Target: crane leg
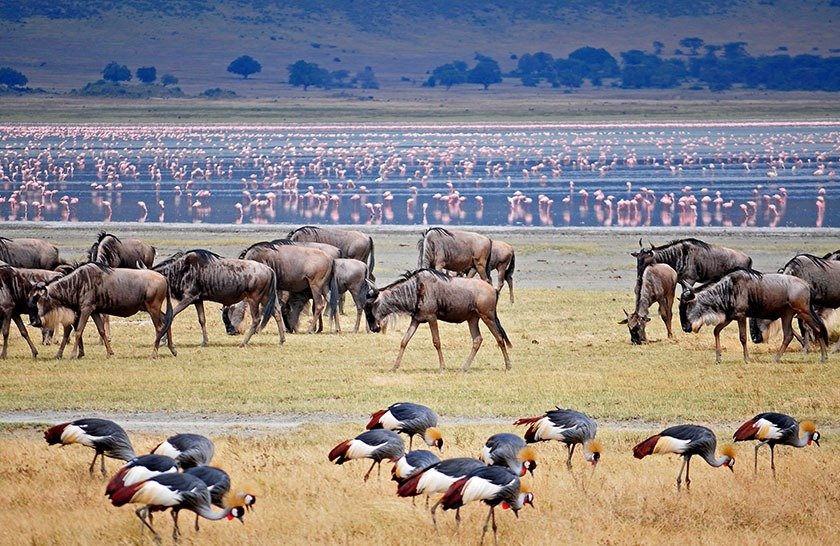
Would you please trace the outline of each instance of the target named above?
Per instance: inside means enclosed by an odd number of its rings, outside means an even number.
[[[754,474],[757,474],[757,461],[758,451],[762,443],[758,443],[755,447],[754,452]]]
[[[567,445],[568,453],[568,457],[566,463],[567,469],[571,471],[572,467],[571,461],[576,445],[577,444],[570,444],[572,445]]]
[[[690,457],[688,457],[686,461],[686,470],[685,475],[686,489],[690,491],[690,484],[691,482],[689,474],[690,470]]]
[[[178,518],[179,512],[174,509],[171,513],[173,521],[173,532],[172,536],[174,541],[178,541],[181,533],[178,524]]]
[[[456,533],[459,531],[461,519],[460,514],[460,508],[457,508],[456,511],[456,518],[455,516],[456,522]]]
[[[687,458],[683,457],[683,459],[678,475],[676,482],[678,491],[681,489],[682,477],[683,470],[685,466]]]
[[[412,433],[409,437],[409,451],[411,451],[412,450],[413,438],[414,435]]]
[[[494,535],[494,545],[496,546],[498,545],[497,534],[497,525],[495,519],[495,514],[494,507],[491,507],[491,513],[492,527]]]
[[[490,520],[493,513],[493,508],[491,507],[484,522],[482,533],[480,541],[480,545],[483,545],[483,541],[490,523]]]
[[[94,457],[89,468],[89,472],[92,477],[93,474],[96,460],[99,455],[98,451],[96,451]]]
[[[101,472],[103,478],[107,478],[107,472],[105,467],[104,458],[104,454],[100,454]]]
[[[774,480],[776,477],[775,465],[774,458],[774,445],[769,445],[771,453],[771,468]]]
[[[195,526],[195,531],[198,532],[199,532],[199,517],[196,513]]]
[[[367,481],[374,467],[377,463],[377,461],[373,461],[373,462],[370,467],[366,474],[364,476],[364,481]]]
[[[155,543],[160,543],[160,536],[146,519],[146,517],[148,514],[148,508],[145,506],[137,509],[135,513],[140,520],[142,524],[148,528],[153,534],[155,538]]]
[[[440,504],[440,500],[438,500],[433,506],[432,504],[431,510],[430,510],[433,523],[433,525],[437,530],[436,514],[436,510],[439,504]],[[428,495],[427,498],[428,500]]]

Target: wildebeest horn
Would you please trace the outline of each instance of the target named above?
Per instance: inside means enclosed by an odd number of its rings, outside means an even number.
[[[655,248],[652,242],[649,239],[650,250],[651,248],[651,250]]]
[[[640,248],[644,248],[643,246],[642,239],[640,236],[639,243]]]
[[[627,310],[622,309],[626,317],[626,318],[618,322],[618,324],[627,324],[629,320],[630,315],[625,311]]]

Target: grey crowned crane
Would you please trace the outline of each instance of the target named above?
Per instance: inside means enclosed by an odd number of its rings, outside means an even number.
[[[485,463],[477,459],[471,458],[453,458],[442,461],[414,474],[399,485],[397,493],[399,497],[413,497],[423,494],[430,496],[437,493],[445,493],[454,483],[479,467],[486,467]],[[433,523],[436,528],[436,510],[440,502],[436,502],[431,509],[431,515]],[[456,512],[456,524],[460,524],[460,513],[459,508]]]
[[[342,442],[332,449],[328,455],[329,460],[340,465],[349,460],[366,458],[374,460],[364,477],[364,481],[367,481],[374,466],[380,466],[382,460],[390,460],[395,462],[405,454],[405,448],[403,439],[393,431],[381,429],[375,429],[364,432],[353,439]]]
[[[714,433],[708,428],[698,425],[684,424],[670,427],[636,445],[633,450],[634,458],[641,459],[648,455],[659,453],[672,453],[682,455],[683,459],[677,478],[677,488],[679,492],[681,486],[683,469],[685,469],[685,481],[688,490],[691,482],[689,475],[691,457],[697,455],[714,467],[725,467],[734,472],[735,452],[733,445],[724,446],[721,451],[722,456],[716,459],[715,454],[717,442]]]
[[[417,473],[422,471],[440,462],[440,459],[433,452],[426,450],[414,450],[407,453],[398,459],[395,463],[392,469],[392,480],[397,482],[400,485]]]
[[[211,504],[211,494],[202,480],[192,475],[180,473],[167,473],[118,489],[111,497],[111,501],[114,506],[119,507],[129,503],[143,505],[134,511],[138,518],[154,535],[156,542],[160,542],[160,536],[154,529],[148,519],[152,512],[165,510],[171,507],[174,526],[172,535],[174,540],[178,540],[180,533],[178,518],[180,510],[189,510],[208,520],[216,520],[237,518],[243,522],[244,510],[240,499],[233,499],[233,505],[229,505],[221,511],[214,511]],[[239,500],[241,504],[234,504]]]
[[[489,437],[481,451],[479,458],[489,465],[496,465],[505,466],[518,476],[524,476],[527,470],[532,476],[537,465],[535,451],[519,436],[509,433],[499,433]]]
[[[584,459],[595,467],[600,460],[602,447],[595,437],[597,430],[597,424],[594,419],[580,412],[570,409],[558,409],[547,411],[543,416],[518,419],[513,425],[530,425],[524,435],[526,443],[533,443],[541,441],[556,440],[565,444],[568,454],[566,465],[570,471],[572,467],[571,460],[576,446],[580,444],[582,448]]]
[[[122,427],[110,420],[94,418],[85,418],[56,425],[46,430],[43,436],[49,445],[62,445],[79,444],[95,449],[95,454],[88,471],[93,474],[96,459],[100,456],[102,477],[107,477],[104,460],[105,456],[126,461],[133,459],[136,455],[128,435]]]
[[[409,437],[409,449],[411,451],[414,435],[420,435],[428,447],[436,447],[442,451],[443,443],[441,432],[437,427],[438,421],[438,415],[430,408],[423,405],[407,402],[394,403],[387,408],[379,410],[371,415],[371,419],[365,428],[369,430],[381,428],[406,433]]]
[[[111,479],[106,487],[106,496],[111,497],[114,492],[125,486],[132,485],[158,475],[166,473],[176,473],[179,469],[177,462],[170,457],[162,455],[148,454],[133,458],[117,471],[117,472]]]
[[[788,415],[779,413],[768,412],[759,414],[742,424],[734,434],[734,441],[744,441],[759,440],[755,447],[754,472],[757,472],[757,459],[758,449],[763,445],[768,445],[771,453],[771,468],[775,479],[775,472],[774,449],[776,445],[787,445],[799,448],[807,446],[814,442],[819,447],[820,434],[816,429],[815,423],[808,421],[800,422]],[[800,429],[806,434],[800,436]]]
[[[166,455],[176,460],[181,468],[185,469],[196,466],[209,464],[213,457],[215,448],[213,443],[210,439],[198,434],[185,433],[172,436],[165,441],[161,443],[152,450],[152,454]]]
[[[217,507],[224,508],[225,497],[228,495],[231,489],[231,481],[229,475],[223,470],[219,468],[210,466],[197,466],[185,470],[185,473],[196,477],[202,480],[205,484],[210,492],[211,498],[211,503]],[[252,506],[256,501],[256,496],[252,493],[243,491],[239,491],[235,495],[238,504],[241,504],[246,510],[250,510]],[[195,524],[195,530],[199,531],[199,517],[197,514]]]
[[[526,504],[533,504],[533,494],[523,488],[518,476],[501,466],[488,466],[478,468],[454,483],[443,496],[440,502],[444,510],[457,509],[470,502],[477,501],[482,501],[490,507],[489,511],[484,523],[480,543],[482,545],[488,526],[492,519],[492,527],[494,534],[494,542],[497,542],[497,527],[495,519],[495,507],[501,504],[504,509],[510,508],[518,518],[518,511]]]

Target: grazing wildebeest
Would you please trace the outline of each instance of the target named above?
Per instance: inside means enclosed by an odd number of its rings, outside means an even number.
[[[5,359],[7,355],[8,336],[11,321],[14,321],[20,333],[29,345],[33,358],[37,357],[38,352],[29,335],[20,315],[28,312],[28,301],[30,293],[33,287],[28,278],[19,272],[16,268],[3,264],[0,268],[0,324],[2,328],[3,343],[2,352],[0,352],[0,358]]]
[[[637,277],[636,292],[637,296],[641,283],[642,273],[647,266],[656,263],[665,263],[671,266],[677,273],[677,281],[692,286],[696,283],[706,283],[718,280],[731,271],[737,268],[750,269],[752,265],[752,259],[743,252],[725,247],[709,244],[693,238],[687,238],[670,242],[662,246],[645,249],[639,239],[640,250],[630,254],[637,258]]]
[[[0,261],[15,267],[53,270],[60,265],[59,252],[57,248],[46,240],[33,238],[11,239],[0,237]]]
[[[417,244],[419,253],[418,268],[427,268],[441,271],[445,269],[457,273],[467,273],[473,268],[477,271],[481,279],[490,283],[490,259],[492,251],[492,242],[488,237],[474,232],[450,230],[438,227],[433,227],[426,230]]]
[[[296,242],[314,242],[325,243],[337,247],[341,252],[341,258],[353,258],[367,263],[370,277],[373,281],[373,273],[375,264],[374,243],[371,237],[359,231],[311,226],[304,226],[288,232],[287,238]]]
[[[497,292],[500,293],[505,282],[508,283],[510,303],[514,304],[513,280],[513,276],[515,268],[515,253],[513,247],[509,243],[498,240],[493,240],[490,258],[488,265],[488,271],[496,270],[497,274]],[[468,276],[473,277],[477,271],[475,268],[471,268]]]
[[[671,325],[672,317],[672,309],[677,281],[677,272],[667,264],[654,264],[644,269],[641,288],[636,299],[636,306],[634,312],[628,315],[625,310],[626,318],[618,323],[627,325],[629,330],[632,343],[638,345],[647,343],[646,330],[646,324],[649,320],[649,308],[654,302],[658,303],[658,312],[667,329],[668,339],[673,337]]]
[[[798,254],[777,271],[780,273],[790,275],[803,279],[810,286],[811,304],[817,308],[821,317],[825,315],[826,311],[840,307],[840,261],[828,260],[807,254]],[[756,343],[760,343],[764,340],[765,334],[772,321],[752,318],[750,322],[750,329],[752,340]],[[808,346],[808,338],[798,340]],[[833,350],[837,349],[837,343]],[[803,332],[804,337],[808,334]]]
[[[809,286],[803,280],[789,275],[777,274],[764,274],[748,269],[737,269],[715,282],[703,286],[696,291],[684,284],[679,309],[682,328],[686,332],[697,332],[705,324],[715,325],[716,363],[721,362],[720,331],[735,319],[738,323],[740,340],[743,348],[744,361],[749,362],[747,343],[747,316],[774,320],[781,318],[784,338],[776,357],[777,363],[793,337],[791,322],[796,315],[819,335],[821,350],[821,361],[825,361],[828,338],[826,327],[811,303]]]
[[[313,334],[327,302],[327,297],[333,277],[333,260],[320,250],[290,243],[279,244],[270,242],[260,242],[252,245],[242,252],[239,257],[263,263],[273,269],[276,276],[277,290],[293,293],[309,290],[313,298],[313,316],[308,332]],[[228,306],[223,312],[230,313],[232,309]]]
[[[156,331],[152,357],[156,357],[162,337],[169,332],[172,319],[172,310],[167,281],[161,274],[148,270],[116,269],[97,263],[87,263],[67,275],[36,286],[29,299],[29,309],[30,323],[36,327],[55,327],[74,323],[78,313],[78,320],[72,357],[79,357],[79,347],[88,318],[92,317],[106,348],[108,357],[114,354],[109,341],[105,334],[101,315],[108,314],[123,317],[129,317],[140,311],[146,311],[150,316]],[[170,333],[168,337],[168,345],[172,355],[176,354]],[[166,312],[161,311],[165,300]]]
[[[190,305],[195,305],[202,334],[202,346],[207,346],[208,340],[205,319],[204,301],[212,301],[226,306],[247,300],[251,313],[251,326],[240,345],[245,346],[256,331],[263,328],[273,315],[278,325],[280,344],[285,340],[284,330],[279,313],[275,313],[277,299],[275,273],[268,265],[248,260],[224,258],[208,250],[198,249],[176,254],[152,268],[167,279],[172,296],[179,301],[173,312],[173,318]]]
[[[88,261],[101,263],[114,268],[122,268],[137,269],[142,265],[148,268],[152,268],[156,252],[154,247],[143,241],[136,239],[121,240],[114,235],[103,231],[99,233],[97,240],[91,247],[88,253]]]
[[[468,322],[473,342],[471,351],[463,366],[464,371],[468,370],[482,342],[479,326],[479,318],[487,325],[503,353],[506,370],[512,367],[506,348],[512,346],[496,314],[497,295],[492,286],[481,280],[459,277],[451,278],[443,273],[430,269],[420,269],[407,273],[398,280],[380,289],[370,288],[365,307],[366,318],[371,331],[379,333],[383,319],[394,313],[411,315],[411,322],[401,342],[400,349],[393,368],[398,370],[406,347],[416,330],[419,324],[428,322],[432,335],[433,344],[439,356],[440,371],[444,369],[444,358],[442,353],[437,321],[456,323]]]
[[[354,332],[358,332],[365,304],[368,287],[368,268],[364,262],[353,259],[335,259],[334,264],[334,282],[338,293],[334,298],[331,294],[331,302],[342,296],[346,292],[350,292],[357,310]],[[341,332],[338,309],[331,306],[329,311],[330,317],[334,321],[336,332]]]

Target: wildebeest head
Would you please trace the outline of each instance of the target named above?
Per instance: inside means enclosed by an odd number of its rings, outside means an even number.
[[[752,341],[757,344],[763,343],[768,333],[769,328],[773,321],[764,319],[750,318],[749,321],[749,328]]]
[[[378,316],[379,304],[379,291],[369,282],[369,289],[367,293],[365,305],[364,307],[366,320],[369,328],[372,332],[377,333],[381,331],[381,320],[383,317]]]
[[[75,313],[70,309],[61,305],[52,298],[49,294],[45,284],[41,282],[34,287],[30,295],[28,303],[28,308],[30,323],[33,327],[43,328],[56,329],[75,322]]]
[[[245,329],[245,315],[249,305],[244,300],[233,305],[222,307],[222,318],[226,331],[227,335],[240,335],[244,333]]]
[[[624,311],[626,318],[618,323],[621,324],[626,324],[629,330],[632,344],[636,345],[640,345],[648,342],[645,329],[646,323],[650,321],[650,316],[641,316],[637,313],[629,314],[625,311]]]
[[[698,331],[702,325],[702,320],[694,328],[694,322],[690,317],[698,314],[693,311],[696,309],[696,296],[693,290],[687,284],[681,283],[683,290],[680,298],[679,309],[680,321],[683,331],[689,333]]]

